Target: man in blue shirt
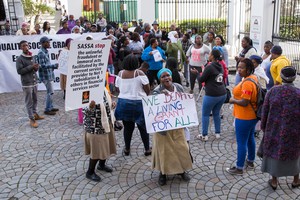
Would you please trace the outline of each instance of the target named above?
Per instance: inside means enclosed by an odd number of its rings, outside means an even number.
[[[38,53],[37,57],[37,61],[39,64],[39,80],[44,83],[45,86],[47,91],[46,98],[46,107],[44,113],[47,115],[55,115],[56,113],[59,109],[53,107],[53,96],[54,92],[53,87],[53,82],[55,78],[54,72],[55,71],[53,70],[58,68],[58,64],[51,64],[49,54],[47,49],[50,48],[50,41],[52,40],[45,36],[40,39],[41,48]]]

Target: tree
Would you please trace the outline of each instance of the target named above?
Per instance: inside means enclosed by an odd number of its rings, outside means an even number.
[[[34,24],[37,24],[39,21],[40,14],[46,14],[44,13],[54,14],[55,12],[55,10],[47,5],[40,2],[34,2],[31,0],[22,0],[23,7],[25,15],[26,16],[30,18],[30,21],[34,16]]]

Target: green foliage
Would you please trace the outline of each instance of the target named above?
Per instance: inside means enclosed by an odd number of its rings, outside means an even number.
[[[23,7],[25,15],[26,16],[32,17],[35,16],[42,14],[48,13],[50,14],[54,14],[55,12],[56,11],[52,8],[46,5],[47,4],[33,2],[32,0],[22,0]]]
[[[221,34],[225,39],[226,37],[226,19],[195,19],[193,20],[186,20],[176,21],[177,28],[178,27],[180,27],[183,33],[192,28],[192,27],[196,27],[198,30],[198,34],[202,35],[207,32],[208,27],[212,27],[215,29],[215,33],[217,34]],[[175,22],[173,21],[160,21],[160,27],[163,28],[164,28],[169,31],[170,25]]]
[[[283,16],[281,17],[280,18],[280,22],[279,37],[281,37],[299,40],[300,38],[300,17],[298,16]]]

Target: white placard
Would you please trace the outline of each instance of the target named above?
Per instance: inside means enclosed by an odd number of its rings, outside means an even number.
[[[153,50],[155,51],[152,51],[155,62],[158,62],[163,60],[163,59],[159,51],[157,50]]]
[[[143,104],[143,108],[146,125],[147,131],[149,133],[153,133],[176,129],[185,127],[196,126],[199,124],[198,119],[195,102],[194,96],[191,94],[174,92],[167,95],[163,94],[147,96],[142,99]]]
[[[19,42],[23,40],[28,41],[30,51],[36,56],[40,48],[40,38],[45,35],[25,35],[26,36],[0,36],[0,93],[11,92],[15,92],[22,91],[20,76],[17,72],[15,63],[17,58],[22,52],[19,46]],[[105,33],[86,33],[82,34],[70,34],[50,35],[46,35],[49,38],[53,40],[50,43],[50,49],[48,49],[51,63],[53,64],[57,63],[58,52],[64,47],[66,39],[71,38],[75,40],[85,40],[87,35],[92,35],[95,40],[100,40],[105,37]],[[59,68],[58,70],[54,70],[55,78],[53,86],[55,90],[60,89],[60,73]],[[45,90],[45,87],[43,83],[38,83],[38,90]]]
[[[105,83],[105,78],[109,53],[111,44],[111,40],[89,40],[85,41],[75,41],[71,43],[69,55],[68,66],[68,73],[67,78],[66,93],[65,110],[67,111],[76,109],[88,106],[91,101],[93,100],[97,103],[103,102],[103,98]]]

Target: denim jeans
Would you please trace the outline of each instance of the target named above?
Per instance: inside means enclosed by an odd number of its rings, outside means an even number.
[[[53,96],[54,92],[53,88],[53,84],[51,80],[44,80],[43,82],[46,88],[46,106],[45,111],[51,111],[53,108]]]
[[[255,126],[257,122],[257,119],[249,120],[243,120],[235,118],[235,128],[237,144],[237,160],[236,167],[239,169],[243,169],[246,157],[247,152],[248,154],[247,160],[253,162],[255,159],[255,155],[256,149],[255,145],[256,145],[254,136]]]
[[[225,94],[226,95],[219,96],[213,97],[215,96],[209,96],[205,95],[203,98],[202,109],[202,135],[206,136],[208,133],[209,121],[210,113],[212,112],[215,128],[215,133],[220,133],[221,131],[221,127],[220,129],[221,124],[221,120],[220,113],[221,108],[225,100],[227,95]]]
[[[23,87],[23,91],[25,96],[25,103],[29,119],[34,119],[34,115],[33,114],[37,113],[37,86],[33,86],[31,87]]]
[[[112,64],[107,66],[108,71],[110,74],[114,74],[115,72],[114,65]]]

